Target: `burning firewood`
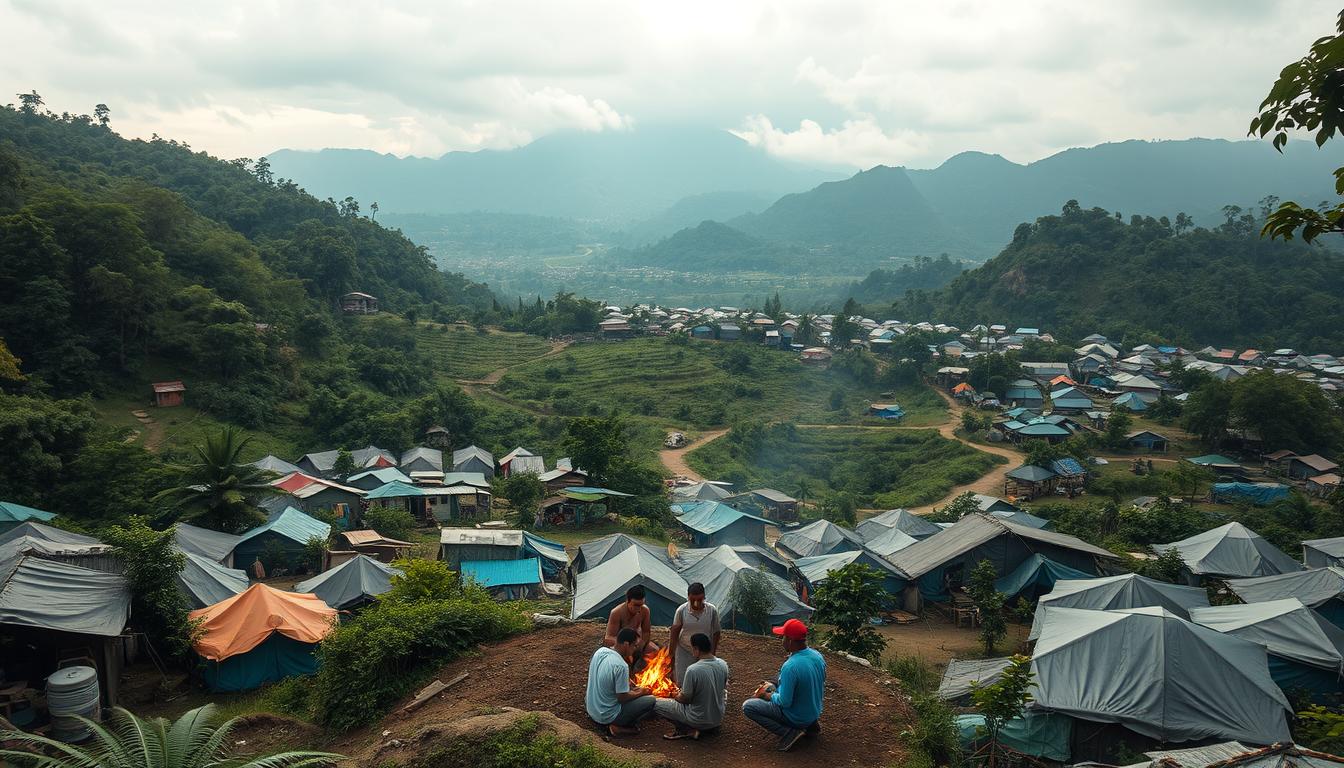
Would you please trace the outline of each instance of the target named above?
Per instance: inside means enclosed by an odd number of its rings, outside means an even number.
[[[679,694],[679,689],[673,680],[672,649],[664,647],[653,658],[648,660],[644,669],[632,676],[632,684],[646,689],[655,696],[661,698],[672,698]]]

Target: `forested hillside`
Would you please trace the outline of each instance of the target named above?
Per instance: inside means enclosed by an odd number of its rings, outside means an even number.
[[[696,227],[684,229],[657,243],[629,250],[620,249],[610,253],[609,260],[617,264],[652,266],[681,271],[709,272],[767,271],[786,274],[809,270],[814,266],[803,248],[795,245],[769,242],[755,238],[729,226],[712,221],[703,221]]]
[[[1134,338],[1150,334],[1191,347],[1207,345],[1283,347],[1330,353],[1344,352],[1344,324],[1339,323],[1339,306],[1344,297],[1344,257],[1326,247],[1271,241],[1260,236],[1257,216],[1231,210],[1225,223],[1213,229],[1195,228],[1182,216],[1176,221],[1134,216],[1127,222],[1100,208],[1084,209],[1071,200],[1060,213],[1017,227],[1012,242],[1000,255],[935,291],[911,291],[893,307],[897,316],[953,322],[963,327],[994,322],[1042,327],[1067,340],[1098,331],[1113,338]]]

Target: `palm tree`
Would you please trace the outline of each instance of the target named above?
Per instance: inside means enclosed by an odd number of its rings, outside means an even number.
[[[190,463],[173,467],[179,475],[179,485],[159,493],[154,500],[172,500],[179,513],[174,518],[202,522],[206,527],[228,532],[240,532],[265,521],[254,502],[259,497],[279,492],[270,484],[271,476],[264,470],[241,462],[240,457],[251,441],[232,426],[226,426],[217,434],[207,436],[203,445],[192,446],[197,459]]]
[[[794,491],[794,496],[801,502],[805,504],[807,500],[812,494],[812,488],[808,481],[804,478],[800,478],[797,482]]]
[[[308,751],[294,751],[250,758],[230,758],[227,753],[232,741],[229,737],[241,718],[233,718],[220,724],[215,704],[208,704],[185,713],[171,725],[164,717],[143,720],[123,708],[113,708],[110,718],[110,728],[80,717],[92,733],[92,739],[87,745],[71,745],[44,736],[16,730],[0,730],[0,743],[7,743],[19,748],[0,749],[0,762],[31,768],[324,768],[345,757],[337,754]]]

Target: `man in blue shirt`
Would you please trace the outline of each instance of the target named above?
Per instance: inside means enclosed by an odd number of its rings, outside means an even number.
[[[803,735],[819,733],[819,719],[822,712],[826,666],[824,658],[815,650],[807,646],[807,626],[797,619],[790,619],[782,626],[773,628],[774,634],[781,636],[783,646],[790,655],[780,669],[778,688],[768,683],[763,683],[752,698],[747,699],[743,705],[744,715],[778,737],[778,750],[789,751]]]
[[[612,736],[638,733],[637,722],[652,713],[656,699],[644,688],[630,686],[630,667],[627,659],[634,654],[639,637],[634,629],[622,628],[615,634],[613,647],[599,647],[590,662],[585,698],[586,710],[592,720],[605,727]]]

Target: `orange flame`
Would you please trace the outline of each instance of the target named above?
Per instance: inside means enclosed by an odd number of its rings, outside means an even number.
[[[644,669],[632,676],[632,685],[645,688],[656,697],[663,698],[673,698],[680,692],[673,680],[672,650],[666,647],[661,649],[651,658],[647,659]]]

